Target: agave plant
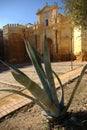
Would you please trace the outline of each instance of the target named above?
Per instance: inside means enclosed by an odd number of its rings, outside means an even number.
[[[33,81],[26,75],[18,69],[12,65],[8,63],[6,63],[2,61],[0,61],[10,69],[13,76],[17,82],[18,82],[26,88],[30,93],[31,91],[32,96],[27,95],[23,93],[20,91],[13,89],[0,89],[0,91],[7,91],[15,93],[30,99],[40,106],[43,110],[45,113],[46,117],[52,121],[55,119],[57,120],[57,124],[58,122],[58,120],[62,119],[63,116],[65,118],[64,114],[65,116],[67,112],[67,111],[70,106],[73,99],[75,93],[85,72],[86,68],[87,70],[87,65],[84,66],[80,76],[79,77],[72,93],[68,102],[66,106],[65,107],[64,100],[64,96],[63,85],[59,77],[52,69],[51,64],[50,57],[48,49],[48,45],[46,36],[46,32],[44,35],[44,47],[43,58],[40,56],[38,52],[33,45],[31,41],[29,42],[24,35],[24,38],[25,46],[28,54],[33,64],[41,82],[42,86],[42,87],[38,85],[38,84]],[[53,75],[57,78],[60,85],[61,94],[60,97],[60,101],[59,98],[57,95],[57,93],[56,89]],[[41,61],[43,59],[44,67],[42,66]]]

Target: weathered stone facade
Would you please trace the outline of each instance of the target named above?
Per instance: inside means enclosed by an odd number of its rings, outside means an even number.
[[[25,26],[17,24],[9,24],[3,27],[3,35],[4,49],[5,61],[7,61],[13,63],[21,63],[25,61],[26,61],[27,57],[26,59],[27,56],[25,47],[23,39],[23,31],[25,28]]]
[[[3,61],[4,57],[4,50],[3,37],[3,30],[0,29],[0,59],[2,59]]]
[[[79,61],[87,61],[87,30],[83,31],[82,29],[74,28],[74,54],[76,55],[76,59]]]
[[[63,61],[72,60],[76,59],[82,61],[86,60],[87,62],[87,31],[83,34],[82,28],[81,30],[74,28],[68,16],[58,13],[58,9],[59,9],[58,5],[56,3],[52,6],[49,6],[47,3],[40,11],[39,9],[37,13],[37,23],[33,24],[35,25],[29,24],[25,26],[17,24],[10,24],[3,27],[3,32],[4,50],[5,60],[9,62],[21,63],[27,61],[27,59],[29,60],[27,55],[26,52],[23,39],[23,32],[25,29],[25,32],[27,39],[32,41],[37,49],[40,53],[42,56],[43,54],[44,36],[44,31],[46,31],[47,38],[51,61]],[[86,33],[86,37],[85,35]]]
[[[46,32],[48,43],[50,54],[52,61],[59,61],[70,60],[71,58],[71,45],[72,47],[72,55],[74,60],[73,47],[73,40],[71,40],[71,36],[73,31],[73,28],[71,22],[69,21],[69,17],[66,16],[58,13],[58,7],[56,3],[55,5],[51,6],[46,5],[43,9],[39,10],[38,9],[37,16],[38,18],[37,23],[27,29],[27,30],[31,30],[33,35],[34,36],[29,38],[35,43],[37,48],[39,52],[43,55],[43,51],[44,37],[44,32],[46,29]]]

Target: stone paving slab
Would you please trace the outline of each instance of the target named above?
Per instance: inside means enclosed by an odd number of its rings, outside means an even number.
[[[71,63],[69,62],[60,62],[56,63],[52,63],[52,67],[54,71],[58,74],[62,74],[67,72],[71,70]],[[22,85],[18,85],[20,84],[16,82],[12,75],[10,71],[5,71],[4,73],[0,73],[0,83],[4,83],[13,85],[17,86],[21,86],[22,88]],[[18,68],[21,70],[26,74],[33,80],[36,82],[40,82],[37,75],[35,70],[33,66],[30,66],[32,65],[22,68]],[[73,62],[73,69],[75,69],[80,66],[86,64],[86,62],[81,63],[75,62]]]
[[[0,73],[0,88],[6,87],[7,89],[8,87],[13,88],[14,87],[20,89],[25,88],[17,82],[16,81],[13,77],[10,71],[5,71],[4,73]],[[61,74],[65,73],[71,70],[71,63],[69,62],[60,62],[56,63],[52,63],[52,67],[55,72],[60,75]],[[22,67],[24,68],[18,68],[21,70],[26,74],[33,80],[38,83],[40,83],[39,79],[33,66],[29,65],[31,66]],[[73,69],[74,69],[82,65],[84,63],[81,63],[73,62]],[[6,96],[10,94],[8,91],[8,93],[4,92],[5,93],[1,92],[0,93],[0,99],[4,97],[6,94]]]
[[[6,92],[4,92],[2,92],[2,94],[3,95],[3,94],[4,93],[4,95],[5,96],[2,96],[1,96],[0,101],[0,118],[1,118],[18,109],[22,107],[31,102],[31,100],[27,99],[24,97],[20,96],[16,94],[12,94],[10,93],[6,94]],[[71,68],[70,63],[66,64],[68,63],[61,64],[63,63],[56,63],[52,64],[53,69],[58,73],[60,72],[62,73],[66,73],[61,75],[60,74],[60,79],[61,79],[63,84],[69,81],[74,78],[75,78],[80,75],[81,69],[82,71],[83,66],[80,66],[83,64],[78,65],[75,63],[73,67],[73,70],[71,70]],[[19,90],[24,91],[22,92],[26,93],[30,95],[30,93],[23,87],[16,82],[9,71],[7,72],[3,72],[5,73],[0,74],[0,82],[4,84],[3,85],[2,87],[5,87],[3,86],[8,85],[9,88],[9,86],[11,87],[16,86],[16,87],[18,86],[20,89],[21,87],[23,88]],[[29,75],[29,77],[31,77],[35,82],[40,83],[40,82],[33,67],[32,66],[28,67],[22,68],[22,71]],[[58,84],[56,78],[55,81],[56,85],[57,83],[57,88],[58,86]],[[81,67],[78,67],[79,66]],[[11,85],[13,86],[10,86]]]

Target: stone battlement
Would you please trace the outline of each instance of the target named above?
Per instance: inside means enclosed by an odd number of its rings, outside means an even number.
[[[16,24],[8,24],[4,26],[3,29],[3,33],[7,33],[10,32],[8,33],[12,32],[16,33],[26,28],[25,27],[24,25]]]

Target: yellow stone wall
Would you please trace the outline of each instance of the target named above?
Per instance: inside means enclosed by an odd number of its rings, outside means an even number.
[[[82,61],[87,61],[87,30],[83,31],[82,29]]]
[[[37,48],[42,55],[43,53],[44,36],[44,30],[46,30],[46,33],[48,41],[50,54],[53,60],[53,61],[64,60],[70,60],[71,48],[71,43],[72,45],[72,54],[73,52],[73,41],[72,43],[73,39],[71,42],[71,32],[72,34],[71,29],[73,32],[72,27],[72,25],[70,21],[69,22],[69,18],[64,15],[58,14],[58,7],[57,5],[51,6],[46,5],[45,7],[37,12],[37,24],[34,24],[31,28],[30,26],[30,30],[32,27],[33,35],[34,36],[32,40],[35,44],[36,43],[35,40],[35,35],[37,35]],[[46,20],[48,20],[48,26],[46,26]]]
[[[69,17],[65,15],[61,14],[58,13],[58,8],[59,8],[57,4],[50,6],[47,4],[40,10],[38,10],[37,15],[37,23],[34,23],[36,24],[30,26],[28,25],[25,26],[17,24],[9,24],[3,27],[3,37],[4,41],[5,51],[6,60],[12,62],[24,62],[27,58],[29,61],[29,58],[27,56],[24,44],[23,37],[23,32],[25,29],[25,32],[27,39],[32,41],[34,45],[37,49],[42,56],[43,54],[44,36],[44,31],[46,31],[47,38],[50,55],[52,61],[64,61],[71,60],[71,55],[73,60],[76,58],[78,59],[76,60],[87,60],[87,30],[84,34],[86,34],[86,36],[84,39],[83,32],[83,31],[73,27],[72,25]]]
[[[3,31],[4,30],[0,29],[0,59],[2,59],[3,61],[4,55],[4,50],[3,37]]]
[[[3,27],[3,34],[4,48],[5,60],[9,62],[16,63],[20,63],[24,61],[26,61],[26,52],[24,43],[23,38],[23,32],[25,28],[23,25],[15,24],[9,24]]]
[[[74,54],[75,54],[77,58],[76,59],[80,61],[87,61],[87,30],[83,31],[82,29],[74,28]]]
[[[81,42],[82,41],[81,36],[81,30],[80,30],[76,28],[74,28],[74,44],[75,42],[74,47],[74,54],[77,55],[81,54],[82,47]]]

